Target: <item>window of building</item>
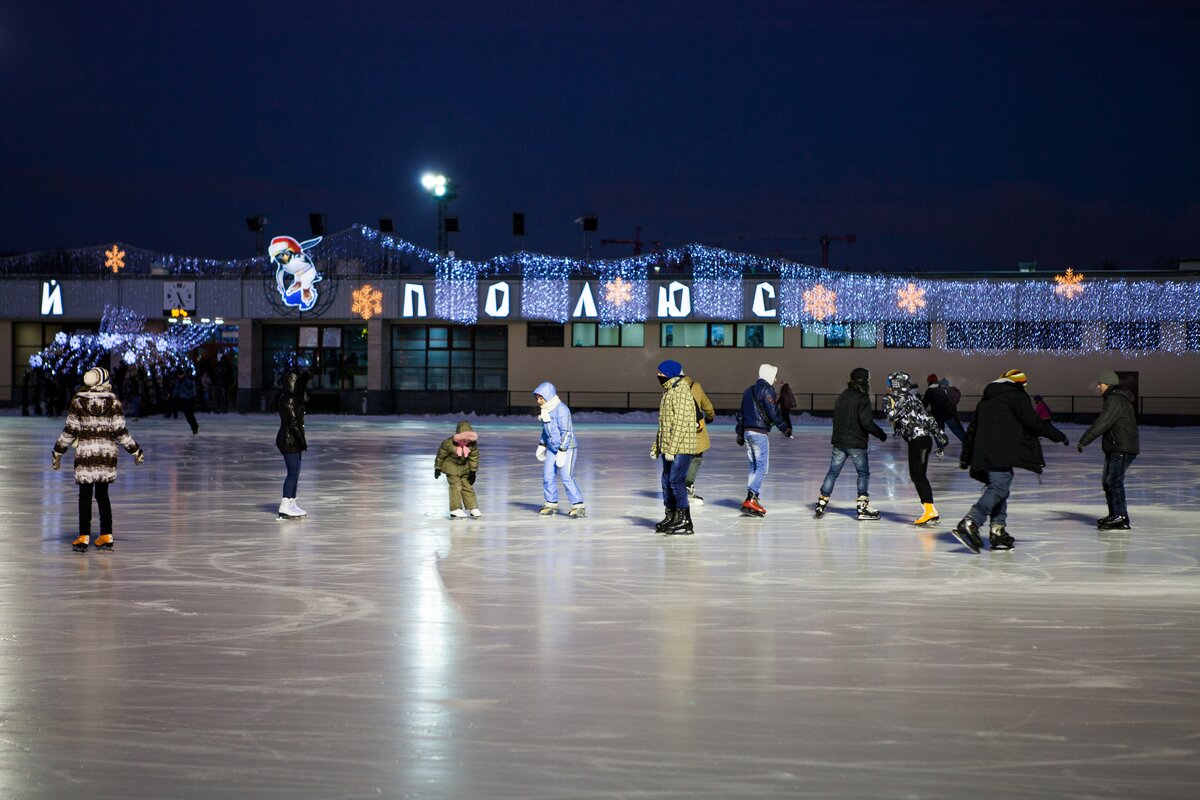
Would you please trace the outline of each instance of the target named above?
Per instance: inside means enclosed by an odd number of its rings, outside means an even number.
[[[1160,345],[1160,327],[1158,322],[1149,322],[1137,321],[1127,322],[1106,322],[1106,331],[1107,347],[1111,349],[1130,350],[1158,350]]]
[[[309,389],[327,391],[361,389],[367,389],[367,329],[365,325],[264,325],[263,330],[263,378],[265,386],[277,386],[283,375],[294,365],[307,370],[310,374]]]
[[[946,327],[946,335],[947,349],[976,350],[1010,350],[1016,347],[1016,326],[1014,322],[991,321],[947,322]]]
[[[13,341],[14,349],[12,386],[22,386],[25,372],[29,364],[29,358],[54,342],[54,338],[59,332],[76,333],[76,327],[70,324],[33,322],[29,323],[19,322],[13,324]]]
[[[1083,327],[1081,322],[1022,322],[1017,325],[1017,347],[1022,350],[1033,350],[1044,351],[1081,349],[1083,342]]]
[[[644,347],[644,323],[634,323],[612,326],[603,326],[596,323],[572,323],[572,347]]]
[[[884,324],[884,348],[903,348],[926,349],[931,348],[931,324],[927,321],[915,320],[911,321],[892,321]]]
[[[563,347],[565,340],[565,325],[559,323],[541,322],[528,322],[527,327],[527,347]]]
[[[873,349],[876,345],[876,327],[874,323],[846,323],[834,323],[810,328],[806,326],[803,331],[801,346],[805,348],[860,348]]]
[[[748,348],[780,348],[784,346],[784,328],[777,324],[738,324],[736,346]]]
[[[416,391],[504,391],[507,387],[507,326],[394,325],[392,329],[392,389]]]
[[[706,347],[711,348],[734,347],[751,347],[755,348],[783,346],[783,332],[781,326],[775,325],[719,323],[662,323],[660,327],[660,345],[665,348],[672,347]]]

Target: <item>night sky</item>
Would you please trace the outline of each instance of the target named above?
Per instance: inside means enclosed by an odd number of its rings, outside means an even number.
[[[436,208],[418,183],[424,169],[439,169],[460,184],[458,254],[477,260],[512,250],[511,213],[526,212],[526,249],[579,257],[584,242],[574,219],[587,211],[599,216],[599,238],[631,239],[640,224],[646,242],[704,242],[820,263],[817,235],[855,233],[857,244],[833,243],[831,265],[859,270],[1014,269],[1017,261],[1036,260],[1043,269],[1149,268],[1200,255],[1200,2],[684,2],[123,2],[77,3],[0,0],[0,253],[122,242],[175,253],[221,258],[253,255],[254,240],[243,218],[260,212],[273,221],[267,233],[308,235],[308,212],[325,212],[332,231],[394,215],[398,236],[435,248]],[[594,250],[604,258],[629,255],[629,244]]]

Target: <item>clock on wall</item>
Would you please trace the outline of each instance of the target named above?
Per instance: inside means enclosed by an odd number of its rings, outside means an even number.
[[[163,304],[164,314],[169,314],[174,310],[184,310],[192,313],[196,310],[195,299],[195,282],[164,282],[163,287]]]

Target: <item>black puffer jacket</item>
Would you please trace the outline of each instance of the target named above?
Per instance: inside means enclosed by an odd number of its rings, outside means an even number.
[[[872,435],[884,441],[887,436],[874,420],[869,393],[861,388],[858,384],[851,382],[836,400],[833,415],[832,446],[853,449],[862,449],[868,446],[868,435]]]
[[[946,389],[937,384],[933,384],[928,387],[923,397],[923,403],[925,407],[937,422],[942,423],[954,416],[954,410],[947,393]]]
[[[1117,452],[1135,454],[1139,453],[1139,436],[1134,403],[1135,399],[1131,391],[1121,386],[1110,386],[1103,394],[1103,407],[1099,416],[1079,440],[1079,445],[1086,446],[1098,437],[1102,436],[1102,449],[1104,453]]]
[[[280,426],[276,439],[277,447],[282,454],[300,453],[307,449],[304,424],[306,394],[305,390],[309,377],[309,372],[299,373],[291,370],[283,378],[281,391],[278,398],[277,405],[280,421]]]
[[[979,480],[986,480],[985,472],[1007,470],[1019,467],[1040,473],[1046,464],[1038,437],[1044,437],[1059,443],[1067,443],[1067,437],[1049,422],[1038,418],[1024,387],[1005,379],[989,384],[975,410],[975,416],[968,429],[960,458],[960,466],[970,467],[972,476]]]

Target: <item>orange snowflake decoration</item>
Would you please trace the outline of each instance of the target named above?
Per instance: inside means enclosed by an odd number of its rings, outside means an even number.
[[[835,315],[837,311],[836,301],[837,293],[827,289],[822,284],[818,284],[811,289],[803,292],[804,310],[815,319],[820,321]]]
[[[373,315],[382,314],[382,291],[376,289],[369,283],[352,292],[352,300],[351,312],[357,314],[364,320],[369,320]]]
[[[632,284],[623,280],[619,275],[615,280],[605,283],[605,301],[616,307],[621,307],[633,301]]]
[[[1082,284],[1084,277],[1083,273],[1075,273],[1072,268],[1067,268],[1065,275],[1055,275],[1056,286],[1054,291],[1058,295],[1066,299],[1073,299],[1084,292],[1084,287]]]
[[[125,266],[124,260],[126,252],[118,248],[117,245],[113,245],[111,250],[105,251],[105,267],[110,269],[115,274]]]
[[[914,284],[910,282],[906,287],[897,290],[898,299],[897,304],[898,308],[905,310],[910,314],[915,314],[919,308],[924,308],[927,304],[925,298],[926,290],[923,288],[919,288]]]

